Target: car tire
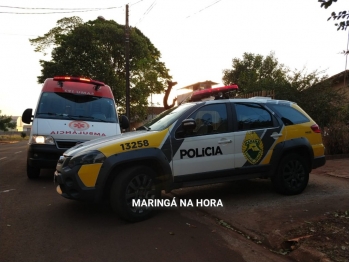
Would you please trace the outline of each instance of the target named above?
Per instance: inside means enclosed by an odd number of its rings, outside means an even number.
[[[282,158],[278,167],[276,174],[271,179],[274,187],[276,191],[282,194],[287,195],[294,195],[299,194],[304,191],[307,186],[309,179],[309,170],[306,162],[303,157],[297,154],[293,153],[287,155]]]
[[[137,200],[160,199],[161,191],[157,186],[156,175],[152,168],[145,166],[136,166],[134,167],[125,169],[119,174],[117,176],[114,180],[111,187],[110,200],[112,208],[122,219],[132,222],[142,221],[148,219],[154,211],[151,207],[134,207],[132,204],[132,200],[138,201]]]
[[[29,179],[37,179],[40,175],[40,168],[38,168],[31,166],[27,164],[27,175]]]

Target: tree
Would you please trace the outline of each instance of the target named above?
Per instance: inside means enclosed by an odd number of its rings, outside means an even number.
[[[0,130],[5,131],[9,131],[7,130],[16,128],[16,125],[18,125],[14,122],[12,122],[12,118],[11,116],[1,115],[1,109],[0,112]]]
[[[330,18],[329,16],[328,20],[332,19],[335,20],[340,20],[340,19],[344,20],[339,23],[335,23],[335,26],[337,26],[337,30],[346,30],[349,25],[349,11],[340,11],[337,15],[336,12],[332,12]],[[336,0],[319,0],[317,1],[321,2],[321,7],[324,7],[326,10],[329,6],[333,5],[331,4],[338,1]]]
[[[327,76],[316,70],[308,74],[306,69],[292,71],[282,64],[280,64],[273,53],[264,58],[263,56],[249,53],[243,53],[243,59],[234,58],[233,61],[232,69],[227,69],[223,71],[223,80],[224,84],[236,83],[239,87],[239,94],[246,94],[258,91],[267,90],[274,90],[276,99],[293,101],[300,105],[321,127],[328,126],[331,121],[338,120],[344,111],[343,107],[345,98],[340,91],[334,90],[329,82],[325,81]]]
[[[56,26],[43,36],[28,40],[35,48],[35,52],[41,52],[45,54],[47,49],[51,48],[51,61],[39,60],[42,67],[41,74],[38,78],[38,83],[43,83],[45,79],[57,75],[66,75],[87,77],[104,82],[110,86],[113,92],[117,106],[125,108],[126,73],[125,66],[125,26],[119,24],[111,20],[107,21],[98,19],[84,23],[79,17],[71,17],[58,20]],[[163,92],[166,86],[167,81],[172,80],[169,72],[164,63],[160,61],[161,54],[150,41],[141,31],[136,28],[131,28],[130,31],[130,96],[131,118],[139,118],[144,119],[147,114],[148,98],[151,94],[159,94]],[[126,110],[121,110],[123,114]]]
[[[266,90],[274,90],[277,86],[282,85],[286,82],[286,80],[288,69],[278,62],[275,56],[272,52],[264,58],[262,55],[258,55],[250,53],[244,53],[242,59],[234,58],[232,64],[232,69],[227,69],[223,70],[223,81],[225,85],[233,84],[237,84],[239,86],[238,93],[243,94],[259,91]]]

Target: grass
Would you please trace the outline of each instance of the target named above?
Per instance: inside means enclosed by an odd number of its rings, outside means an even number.
[[[0,141],[19,141],[28,140],[29,138],[29,136],[27,136],[23,138],[19,135],[16,134],[15,136],[15,134],[11,135],[6,135],[2,134],[1,136],[0,134]]]

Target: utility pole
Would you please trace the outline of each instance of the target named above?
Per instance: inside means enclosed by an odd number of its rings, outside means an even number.
[[[130,121],[131,121],[130,116],[130,82],[129,55],[129,11],[128,7],[129,9],[128,3],[126,6],[126,14],[125,33],[125,58],[126,82],[126,115],[129,120]]]

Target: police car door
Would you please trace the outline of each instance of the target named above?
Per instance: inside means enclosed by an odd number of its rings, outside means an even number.
[[[262,171],[267,171],[273,149],[277,141],[282,140],[284,136],[282,134],[283,126],[275,117],[271,111],[256,103],[236,103],[234,104],[236,120],[234,124],[235,160],[235,167],[243,171],[244,168],[256,168],[256,172]],[[267,170],[263,170],[264,167]]]
[[[197,180],[215,178],[226,175],[234,166],[234,160],[233,133],[228,130],[228,114],[226,103],[217,103],[211,104],[207,104],[197,110],[188,117],[194,119],[196,123],[196,127],[191,134],[185,136],[183,140],[176,140],[180,144],[173,157],[173,168],[174,180],[178,182],[193,181]]]

